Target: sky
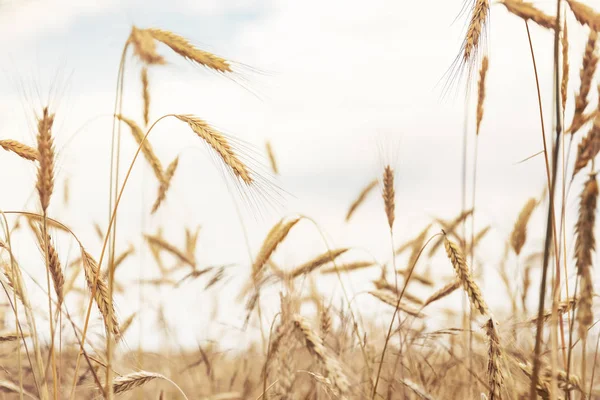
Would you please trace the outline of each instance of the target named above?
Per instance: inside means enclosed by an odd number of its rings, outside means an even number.
[[[162,301],[173,326],[191,328],[172,333],[184,344],[224,337],[233,342],[248,335],[239,322],[244,310],[231,287],[239,287],[250,271],[248,252],[256,253],[269,228],[283,216],[305,215],[317,222],[302,221],[278,250],[274,260],[288,269],[326,250],[323,236],[331,247],[352,247],[345,260],[373,258],[383,263],[390,261],[390,239],[380,196],[375,192],[348,223],[343,222],[348,206],[364,185],[382,174],[383,165],[390,163],[396,171],[396,243],[417,235],[432,217],[453,218],[461,208],[461,171],[465,117],[467,122],[469,165],[473,166],[475,98],[466,99],[464,79],[445,94],[448,71],[460,49],[468,16],[461,14],[462,0],[419,2],[337,0],[325,1],[136,1],[6,0],[0,4],[0,136],[35,144],[34,115],[49,101],[56,113],[57,187],[50,215],[69,224],[95,256],[102,249],[91,222],[107,225],[110,137],[119,57],[132,26],[164,28],[184,36],[199,47],[234,61],[238,74],[230,79],[185,62],[164,46],[158,48],[169,64],[150,69],[151,120],[168,113],[192,113],[247,144],[258,163],[268,167],[263,144],[271,141],[281,173],[271,178],[278,204],[247,205],[225,181],[209,150],[182,123],[166,119],[149,138],[164,166],[179,155],[181,161],[165,204],[155,216],[148,216],[158,186],[144,159],[136,164],[120,205],[117,236],[121,250],[130,242],[140,248],[143,236],[164,225],[165,236],[182,246],[184,227],[202,226],[196,258],[201,265],[234,264],[228,271],[231,282],[205,291],[203,281],[186,284],[176,291],[166,288],[132,290],[116,298],[122,319],[143,306],[155,310]],[[493,4],[485,45],[490,58],[484,119],[478,141],[476,230],[489,225],[493,228],[480,251],[483,286],[492,288],[491,304],[501,310],[504,303],[495,268],[519,212],[529,197],[540,197],[546,180],[542,156],[518,163],[543,149],[531,55],[523,21],[509,14],[501,4]],[[0,153],[3,183],[1,210],[35,209],[35,168],[10,155]],[[546,129],[551,132],[552,34],[533,25],[531,32],[540,81]],[[141,121],[140,63],[129,54],[126,63],[123,114]],[[118,272],[124,283],[158,275],[148,253],[140,252]],[[587,31],[570,18],[572,67],[569,112]],[[367,280],[377,278],[377,270],[347,278],[353,292],[370,311],[384,308],[361,293],[370,288]],[[31,276],[40,275],[39,257],[25,237],[13,244],[17,256],[27,260]],[[533,215],[528,253],[541,249],[545,204]],[[441,283],[453,273],[444,257],[423,263]],[[318,285],[337,301],[341,292],[338,281],[322,278]],[[62,238],[58,243],[65,264],[77,256],[71,241]],[[122,144],[122,161],[128,165],[136,149],[126,131]],[[157,314],[148,312],[132,329],[151,330]],[[272,315],[278,310],[278,297],[275,289],[264,308]],[[64,181],[69,181],[70,199],[68,207],[61,200]],[[144,335],[143,344],[155,347],[161,335]],[[577,196],[569,196],[568,213],[576,212]],[[453,297],[450,306],[458,307],[461,297]]]

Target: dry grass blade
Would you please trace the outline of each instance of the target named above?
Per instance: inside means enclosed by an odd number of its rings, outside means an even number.
[[[179,157],[176,157],[167,168],[164,174],[163,179],[160,183],[156,200],[152,207],[151,214],[155,213],[163,202],[166,197],[166,194],[171,184],[172,179],[177,168],[178,167]]]
[[[143,117],[145,126],[148,126],[149,122],[150,96],[149,86],[148,69],[147,67],[143,67],[141,71],[142,92],[143,106]]]
[[[461,282],[459,279],[455,279],[444,286],[435,292],[428,298],[424,302],[422,307],[424,308],[432,303],[445,297],[452,293],[461,286]]]
[[[525,20],[525,21],[530,20],[545,28],[553,30],[556,28],[556,18],[548,15],[536,8],[532,4],[519,0],[501,0],[500,3],[505,5],[509,12]]]
[[[267,153],[270,163],[272,169],[275,174],[279,174],[278,164],[277,164],[274,152],[271,145],[270,141],[267,141],[265,145]]]
[[[144,62],[149,65],[156,64],[160,65],[165,64],[165,59],[156,52],[156,44],[152,36],[146,30],[137,28],[138,27],[133,26],[128,41],[134,45],[134,53]]]
[[[600,114],[594,119],[594,124],[586,137],[584,137],[578,147],[576,159],[573,172],[573,178],[580,171],[587,166],[589,162],[595,158],[600,150]]]
[[[473,279],[472,275],[460,248],[454,243],[448,239],[446,235],[444,235],[444,242],[448,258],[449,258],[459,279],[462,283],[464,289],[467,293],[473,307],[477,309],[482,315],[489,315],[489,310],[480,290],[478,286]]]
[[[98,273],[99,266],[93,258],[85,249],[81,248],[83,264],[83,268],[87,284],[90,292],[94,292],[94,282],[97,282],[94,299],[103,317],[106,329],[117,337],[119,336],[119,327],[114,308],[108,305],[115,302],[109,300],[109,292],[107,283],[103,279],[102,275]]]
[[[373,266],[375,263],[371,261],[357,261],[349,263],[335,266],[326,267],[319,271],[323,274],[330,274],[338,272],[349,272],[366,268]]]
[[[383,181],[383,188],[382,195],[384,202],[384,206],[389,228],[392,229],[394,223],[395,217],[395,199],[394,176],[394,172],[392,168],[388,165],[384,168]]]
[[[406,305],[402,303],[398,304],[398,298],[388,291],[379,290],[367,292],[379,300],[395,308],[398,306],[398,310],[405,312],[405,313],[415,317],[421,318],[424,316],[421,312]]]
[[[476,134],[479,135],[481,122],[482,122],[484,111],[485,90],[486,88],[485,84],[489,61],[487,56],[485,56],[482,61],[482,62],[479,74],[480,76],[478,86],[478,94],[477,111],[476,130]]]
[[[310,273],[321,266],[329,262],[331,262],[349,250],[348,248],[340,248],[342,249],[337,249],[326,252],[303,264],[297,267],[296,267],[287,274],[286,274],[288,279],[293,279],[299,276]]]
[[[491,317],[485,324],[485,330],[488,340],[488,375],[489,391],[488,400],[500,400],[502,397],[501,393],[504,382],[503,370],[501,365],[502,351],[501,353],[499,338],[494,321]]]
[[[524,206],[519,215],[513,229],[511,236],[511,245],[516,254],[519,255],[526,241],[527,233],[527,226],[530,218],[534,210],[537,205],[537,200],[534,198],[530,198]]]
[[[165,240],[161,237],[156,235],[144,235],[149,244],[156,246],[161,249],[166,251],[193,268],[196,268],[196,264],[195,260],[191,258],[176,247],[171,244]]]
[[[165,44],[182,57],[206,67],[222,73],[232,72],[230,64],[228,61],[211,53],[198,49],[191,44],[188,40],[172,32],[154,28],[144,29],[152,38]]]
[[[567,132],[573,134],[577,132],[582,127],[585,122],[584,113],[589,103],[588,96],[591,88],[591,84],[596,70],[599,58],[596,50],[598,38],[597,32],[591,31],[588,38],[583,58],[582,65],[580,72],[580,87],[575,99],[575,108],[572,122]]]
[[[38,150],[14,140],[8,139],[0,140],[0,145],[4,150],[13,152],[22,158],[32,161],[37,161],[39,157]]]
[[[156,177],[159,182],[163,182],[164,179],[163,174],[163,168],[162,164],[155,153],[153,148],[151,144],[148,139],[144,140],[145,135],[141,128],[132,120],[121,115],[116,115],[116,119],[117,118],[127,124],[130,128],[132,134],[138,146],[142,145],[141,149],[144,156],[149,163],[153,170]]]
[[[292,227],[300,221],[300,217],[295,217],[288,220],[283,219],[274,226],[267,235],[260,250],[255,259],[252,269],[252,276],[255,283],[259,280],[261,270],[281,242],[285,239]]]
[[[210,146],[214,149],[226,165],[230,167],[235,176],[248,185],[252,184],[254,181],[247,166],[242,162],[229,143],[223,134],[211,127],[204,121],[192,115],[176,115],[175,117],[188,124],[193,131]]]
[[[589,26],[588,27],[596,32],[600,32],[600,14],[590,7],[578,1],[572,0],[567,0],[571,10],[580,24]]]
[[[352,203],[348,210],[348,211],[345,219],[347,223],[351,218],[355,212],[358,207],[364,202],[368,195],[377,185],[378,181],[375,179],[363,188],[357,197]]]
[[[36,188],[40,199],[41,207],[44,212],[47,210],[54,187],[54,148],[52,134],[52,128],[54,120],[54,114],[50,114],[47,106],[43,111],[42,117],[38,117],[38,131],[37,142],[39,158],[39,164]]]

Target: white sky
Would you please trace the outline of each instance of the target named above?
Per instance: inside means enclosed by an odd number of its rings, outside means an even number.
[[[167,29],[183,35],[202,48],[252,67],[243,69],[246,87],[190,64],[160,46],[170,65],[151,70],[152,119],[169,112],[195,114],[250,144],[262,155],[265,140],[271,140],[282,172],[276,183],[287,193],[281,207],[242,212],[254,253],[268,230],[281,216],[299,213],[313,217],[325,231],[332,246],[356,246],[345,260],[362,259],[371,255],[385,263],[391,248],[379,195],[372,196],[349,225],[343,222],[347,207],[364,184],[381,173],[383,162],[391,160],[397,171],[397,214],[395,234],[398,242],[417,234],[432,216],[452,217],[460,210],[463,119],[465,102],[461,89],[454,95],[442,97],[443,78],[459,49],[467,16],[458,16],[463,0],[428,2],[369,1],[171,1],[68,1],[14,0],[0,3],[0,135],[34,144],[32,109],[40,106],[53,83],[60,89],[52,98],[57,116],[58,182],[70,179],[72,197],[68,211],[60,203],[61,190],[57,190],[51,215],[71,225],[95,256],[101,251],[91,221],[106,225],[110,129],[119,56],[132,24]],[[490,57],[485,115],[480,136],[476,226],[492,225],[492,230],[481,250],[494,299],[489,302],[500,308],[503,303],[494,268],[518,213],[527,198],[540,195],[546,177],[542,156],[521,164],[516,162],[542,150],[537,99],[524,23],[493,4],[487,44]],[[156,182],[144,161],[135,168],[120,211],[118,236],[124,249],[127,241],[140,245],[140,231],[153,232],[161,224],[175,244],[183,244],[183,226],[202,225],[197,258],[201,265],[235,263],[229,272],[239,284],[249,272],[247,252],[232,198],[206,149],[183,124],[165,120],[150,138],[165,167],[178,154],[182,158],[166,203],[156,216],[147,216],[156,192]],[[177,333],[179,341],[188,344],[225,335],[234,342],[235,331],[207,326],[214,303],[219,305],[218,322],[239,326],[240,309],[227,285],[203,292],[204,280],[185,285],[177,291],[145,292],[145,308],[165,302],[173,325],[190,327]],[[0,209],[35,209],[35,201],[26,204],[33,191],[36,170],[11,155],[0,153],[3,187]],[[315,228],[303,221],[276,253],[278,263],[290,267],[326,250]],[[531,26],[549,132],[551,127],[552,34]],[[127,58],[124,114],[141,120],[139,61]],[[571,20],[571,97],[574,91],[587,31]],[[157,273],[147,254],[130,260],[119,272],[124,283],[137,278],[141,265],[147,278]],[[18,256],[35,261],[24,268],[37,277],[41,267],[25,237],[14,245]],[[534,215],[527,253],[541,248],[543,211]],[[137,288],[117,300],[122,319],[139,308]],[[354,293],[371,288],[363,278],[376,278],[377,270],[352,279]],[[122,158],[127,165],[136,148],[125,130]],[[434,275],[449,276],[452,270],[443,258],[432,263]],[[340,285],[324,278],[323,287],[337,299]],[[474,105],[469,105],[469,137],[472,146],[474,134]],[[66,240],[59,248],[65,259],[77,257]],[[271,316],[279,306],[277,296],[265,305]],[[570,212],[577,210],[575,191],[567,204]],[[146,313],[144,326],[153,327],[153,314]],[[157,343],[157,334],[144,337],[147,344]],[[364,301],[365,307],[382,307],[375,302]],[[538,4],[551,9],[551,1]]]

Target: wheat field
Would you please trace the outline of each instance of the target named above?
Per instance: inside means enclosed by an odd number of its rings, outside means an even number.
[[[353,198],[331,207],[341,229],[368,229],[360,215],[368,209],[380,216],[384,253],[360,246],[339,246],[314,216],[282,206],[294,195],[281,184],[289,154],[278,151],[277,137],[261,142],[247,141],[186,110],[157,114],[155,102],[168,103],[176,94],[158,90],[157,72],[166,69],[176,75],[183,64],[213,80],[231,80],[240,91],[253,90],[247,76],[256,71],[242,61],[222,57],[172,30],[132,25],[127,37],[119,38],[121,58],[113,60],[117,70],[114,103],[107,104],[110,133],[103,137],[110,152],[108,165],[88,163],[81,175],[94,189],[80,190],[64,171],[69,151],[76,151],[61,134],[62,108],[54,96],[27,102],[31,142],[0,131],[0,165],[7,175],[15,165],[30,173],[30,179],[2,189],[30,196],[23,206],[12,209],[0,203],[0,397],[5,399],[414,399],[600,399],[600,380],[597,369],[600,334],[595,313],[596,215],[599,192],[594,161],[600,150],[600,85],[598,78],[600,5],[590,0],[559,0],[542,4],[520,0],[471,0],[456,12],[466,22],[460,45],[435,97],[466,104],[461,182],[451,194],[441,191],[434,201],[446,204],[454,193],[463,203],[443,218],[432,214],[424,225],[407,229],[406,213],[406,175],[394,158],[380,155],[378,171],[366,180],[352,182]],[[496,218],[511,221],[508,235],[481,220],[486,206],[477,195],[481,181],[479,141],[498,116],[488,104],[490,83],[504,78],[495,75],[494,45],[488,29],[494,13],[506,13],[523,27],[521,44],[526,46],[531,73],[528,80],[539,124],[534,132],[541,150],[515,163],[538,162],[540,187],[518,201],[521,207]],[[212,215],[225,235],[240,235],[244,239],[227,241],[228,250],[213,263],[202,257],[207,227],[199,220],[175,218],[174,199],[200,187],[204,197],[214,196],[215,189],[205,184],[206,172],[189,160],[208,156],[231,197],[233,206],[198,209],[199,215]],[[276,222],[259,235],[248,226],[267,219],[276,216]],[[85,212],[97,199],[104,200],[100,221]],[[241,265],[231,265],[230,252],[248,253]],[[87,177],[87,170],[106,175],[106,185]],[[165,159],[164,143],[180,151]],[[157,230],[147,229],[152,218],[162,219]],[[131,227],[131,214],[139,216],[140,226]],[[306,154],[306,170],[318,170]],[[543,51],[534,38],[545,37]],[[510,199],[511,187],[499,187]],[[202,150],[184,146],[191,141]]]

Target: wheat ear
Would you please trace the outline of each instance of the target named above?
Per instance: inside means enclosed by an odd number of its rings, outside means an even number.
[[[144,140],[145,135],[140,127],[132,120],[121,115],[116,115],[117,118],[122,121],[129,126],[132,134],[138,146],[142,145],[141,149],[144,156],[152,168],[157,179],[160,183],[164,180],[163,173],[163,168],[162,164],[155,153],[153,148],[151,144],[148,139]]]
[[[44,107],[42,117],[38,119],[38,133],[37,140],[39,159],[37,182],[37,189],[43,213],[47,210],[54,187],[54,148],[52,134],[52,128],[54,120],[54,114],[49,113],[48,109]]]
[[[348,222],[354,214],[357,208],[364,202],[368,195],[377,185],[378,181],[375,179],[365,186],[361,191],[357,197],[352,203],[349,208],[347,212],[346,218],[346,222]]]
[[[572,0],[567,0],[571,10],[580,24],[589,26],[588,27],[596,32],[600,32],[600,13],[596,11],[590,7],[578,1]]]
[[[230,64],[228,61],[211,53],[198,49],[191,44],[188,40],[174,33],[156,28],[149,28],[144,30],[154,39],[165,44],[182,57],[206,67],[222,73],[232,72]]]
[[[480,290],[478,286],[473,279],[470,270],[460,249],[456,244],[448,239],[446,235],[444,235],[444,244],[446,249],[447,255],[453,266],[457,276],[462,283],[464,289],[467,293],[473,307],[477,309],[482,315],[489,315],[489,310]]]
[[[12,139],[6,139],[4,140],[0,140],[0,145],[4,150],[13,152],[22,158],[32,161],[37,161],[39,157],[38,150]]]
[[[161,65],[166,63],[163,57],[156,52],[156,44],[152,36],[146,30],[137,28],[138,27],[133,26],[128,40],[134,47],[134,54],[138,56],[142,61],[149,65],[156,64]]]
[[[543,27],[552,30],[554,30],[556,26],[556,18],[548,15],[536,8],[532,4],[519,0],[501,0],[500,2],[505,5],[505,6],[509,12],[525,20],[526,21],[531,20]]]
[[[383,188],[382,195],[384,202],[384,206],[389,228],[392,229],[394,224],[395,216],[395,199],[394,176],[394,172],[392,168],[388,165],[384,168],[383,181]]]
[[[511,245],[516,254],[519,255],[526,241],[527,233],[527,226],[530,218],[534,210],[537,205],[537,200],[534,198],[530,198],[526,203],[520,213],[514,226],[511,236]]]
[[[171,182],[178,166],[179,158],[180,157],[176,157],[167,168],[164,174],[163,179],[159,186],[157,197],[152,207],[151,214],[154,214],[158,209],[166,197],[166,194],[169,188],[170,188]]]
[[[96,287],[94,299],[104,320],[106,330],[113,333],[117,338],[119,335],[119,327],[114,308],[109,306],[110,303],[108,286],[101,274],[98,273],[99,266],[90,254],[83,248],[81,248],[83,264],[83,268],[88,286],[89,290],[93,292],[94,283],[96,280]]]
[[[485,56],[482,61],[481,67],[479,73],[480,76],[478,86],[478,100],[477,105],[476,128],[476,134],[479,135],[480,130],[480,126],[483,118],[484,112],[484,103],[486,92],[486,84],[485,86],[487,71],[488,71],[489,61],[487,56]]]
[[[571,125],[567,131],[569,133],[574,134],[582,127],[585,122],[584,112],[588,105],[589,104],[588,97],[591,86],[592,80],[595,74],[599,58],[596,49],[598,38],[597,32],[591,31],[589,35],[584,53],[581,70],[580,71],[580,87],[575,99],[575,108]]]
[[[247,166],[242,162],[229,143],[223,134],[211,127],[204,121],[199,118],[192,115],[175,115],[175,117],[188,124],[193,131],[202,139],[215,150],[226,165],[230,167],[235,176],[241,179],[245,184],[249,185],[255,182]]]

